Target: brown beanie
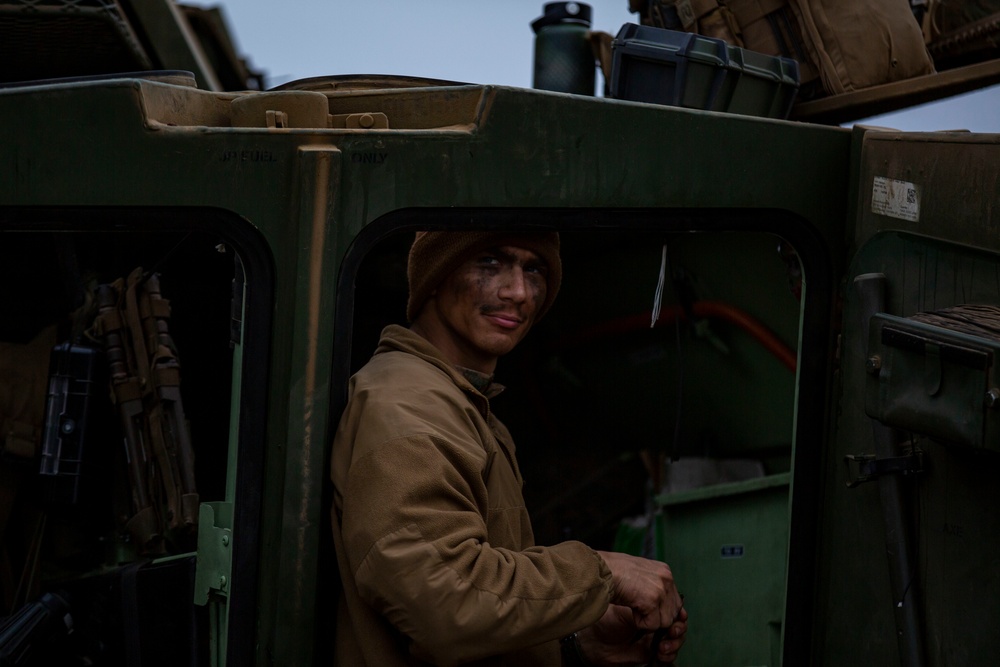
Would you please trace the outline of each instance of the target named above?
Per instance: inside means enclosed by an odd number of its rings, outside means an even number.
[[[558,292],[561,282],[562,272],[559,251],[559,235],[555,232],[449,232],[418,232],[410,250],[408,265],[409,298],[407,308],[407,319],[411,322],[415,320],[431,293],[472,254],[490,248],[502,246],[512,246],[532,251],[548,264],[546,297],[535,318],[536,322],[550,308]]]

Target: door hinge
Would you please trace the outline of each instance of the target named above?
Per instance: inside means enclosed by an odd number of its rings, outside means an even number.
[[[197,561],[195,581],[194,604],[206,605],[213,594],[228,597],[231,579],[232,547],[233,534],[232,529],[233,503],[223,502],[201,503],[199,514]]]

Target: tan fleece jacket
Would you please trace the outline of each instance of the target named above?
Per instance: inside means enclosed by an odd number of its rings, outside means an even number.
[[[580,542],[567,542],[551,547],[536,547],[521,492],[522,482],[509,432],[490,412],[489,403],[429,342],[407,329],[395,325],[386,328],[374,357],[351,379],[349,400],[333,445],[332,474],[335,489],[334,534],[344,592],[338,609],[337,665],[390,667],[396,665],[559,665],[558,638],[598,621],[610,602],[611,575],[600,556]]]

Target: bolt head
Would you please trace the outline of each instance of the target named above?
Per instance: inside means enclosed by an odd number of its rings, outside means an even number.
[[[992,410],[996,410],[1000,409],[1000,389],[996,388],[992,388],[986,392],[985,399],[985,407]]]
[[[876,355],[873,355],[866,360],[866,371],[870,374],[877,375],[882,367],[882,361],[880,357]]]

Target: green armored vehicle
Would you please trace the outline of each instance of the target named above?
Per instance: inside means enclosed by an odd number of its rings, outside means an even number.
[[[787,62],[777,59],[764,113],[702,108],[540,90],[386,77],[335,77],[302,81],[264,92],[260,76],[234,55],[216,16],[150,0],[120,1],[57,16],[95,24],[67,35],[103,35],[111,63],[5,63],[0,93],[0,513],[3,664],[126,665],[331,665],[338,581],[330,531],[329,449],[351,374],[369,358],[384,324],[405,322],[407,250],[416,230],[558,230],[562,238],[565,283],[554,308],[497,372],[508,389],[494,404],[516,437],[538,543],[578,538],[594,547],[652,555],[671,564],[692,619],[682,659],[685,665],[980,665],[1000,653],[1000,492],[994,478],[1000,469],[1000,145],[998,135],[833,127],[818,120],[873,109],[863,95],[790,103]],[[17,31],[59,5],[41,2],[30,15],[0,4],[2,30]],[[613,43],[618,56],[650,47],[647,32]],[[669,56],[646,58],[658,73],[679,49],[661,44]],[[955,72],[936,74],[942,93],[955,91]]]

